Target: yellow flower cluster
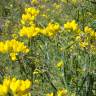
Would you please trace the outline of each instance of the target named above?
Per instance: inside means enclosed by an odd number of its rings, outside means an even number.
[[[24,24],[26,24],[26,22],[33,22],[38,14],[39,14],[39,10],[38,10],[33,7],[29,7],[31,8],[25,8],[25,13],[23,14],[22,15],[21,23]]]
[[[96,40],[96,32],[91,28],[87,26],[84,27],[84,32],[82,31],[79,36],[76,37],[76,40],[80,41],[79,42],[80,47],[83,48],[87,48],[87,47],[93,50],[94,49],[96,45],[94,41]]]
[[[12,60],[16,60],[16,55],[20,52],[26,53],[29,52],[29,48],[28,50],[27,46],[25,46],[23,42],[18,41],[14,39],[10,40],[8,40],[4,42],[0,42],[0,52],[3,53],[8,53],[9,51],[10,55],[10,56]]]
[[[27,38],[31,38],[38,35],[39,34],[41,34],[49,36],[54,36],[52,35],[56,34],[56,31],[57,33],[60,28],[60,25],[57,23],[50,23],[46,26],[48,27],[43,28],[37,27],[34,21],[36,16],[39,14],[39,10],[36,9],[32,7],[30,8],[26,8],[25,10],[25,14],[22,15],[22,21],[21,19],[22,23],[23,24],[27,24],[23,26],[20,31],[19,34],[21,37],[24,36],[29,37]],[[29,26],[26,26],[27,25]]]
[[[62,90],[58,90],[57,95],[60,96],[67,96],[67,90],[65,89],[60,89]]]
[[[71,30],[76,31],[78,29],[78,25],[75,20],[73,20],[69,22],[68,21],[65,25],[64,23],[64,28],[68,30]]]
[[[49,22],[48,26],[43,29],[42,27],[42,29],[38,27],[37,27],[34,25],[33,25],[29,27],[25,27],[25,26],[21,29],[19,33],[21,37],[22,36],[27,36],[29,38],[36,36],[40,33],[47,36],[52,36],[56,34],[56,32],[58,32],[60,28],[59,24],[57,23],[54,24],[50,23]]]
[[[52,36],[56,34],[56,32],[58,32],[60,28],[60,25],[58,23],[54,23],[53,25],[53,23],[49,23],[48,26],[43,29],[41,33],[47,36]]]
[[[78,27],[78,25],[75,20],[73,20],[64,24],[64,28],[67,30],[72,30],[77,33],[78,33],[78,34],[75,39],[76,39],[77,42],[80,42],[78,43],[81,49],[89,48],[87,49],[89,49],[90,47],[91,51],[96,52],[96,43],[94,42],[96,39],[96,33],[91,27],[85,26],[84,29],[84,31],[79,29],[81,28]]]
[[[67,95],[68,93],[66,89],[59,89],[57,92],[57,96],[69,96]],[[45,96],[53,96],[53,93],[50,93]]]
[[[6,78],[3,80],[3,84],[0,84],[0,96],[8,96],[8,93],[12,94],[14,96],[31,96],[31,94],[29,93],[31,85],[31,81],[27,79],[28,80],[23,81],[25,80],[18,80],[15,78],[9,79],[11,78]]]
[[[10,79],[4,79],[3,84],[0,84],[0,96],[6,96],[8,92],[10,84]]]
[[[93,37],[96,37],[96,32],[91,28],[87,26],[84,28],[84,32],[88,34]]]
[[[29,38],[33,37],[39,34],[37,33],[40,32],[40,28],[36,27],[36,24],[35,26],[34,21],[36,17],[39,13],[39,10],[38,10],[33,7],[29,7],[31,8],[25,8],[25,14],[22,15],[21,23],[25,25],[21,28],[21,29],[19,33],[21,37],[24,36],[28,37]],[[30,26],[25,26],[28,25]],[[34,1],[35,3],[35,0]]]
[[[45,96],[53,96],[53,93],[49,93]]]
[[[88,42],[80,42],[80,44],[79,44],[81,48],[84,48],[88,46]]]
[[[25,26],[21,29],[19,33],[21,37],[23,36],[27,36],[29,38],[33,37],[37,35],[38,35],[38,33],[42,30],[40,28],[35,26],[36,25],[33,25],[29,27],[25,27]]]

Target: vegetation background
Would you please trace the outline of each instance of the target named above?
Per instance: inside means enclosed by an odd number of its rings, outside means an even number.
[[[32,87],[30,93],[31,91],[32,96],[46,96],[46,94],[51,93],[53,92],[55,96],[57,91],[57,90],[62,89],[67,90],[67,94],[65,95],[59,95],[62,96],[96,96],[96,42],[96,37],[95,37],[94,41],[92,36],[92,39],[88,33],[85,38],[88,38],[88,42],[90,42],[86,45],[85,43],[80,46],[79,45],[80,41],[76,39],[78,35],[77,33],[72,30],[71,31],[67,30],[64,28],[64,24],[69,21],[75,20],[78,25],[80,29],[80,36],[86,41],[84,36],[85,36],[84,30],[85,26],[89,26],[95,33],[96,31],[96,1],[94,0],[0,0],[0,39],[1,41],[10,40],[14,38],[17,40],[24,42],[25,45],[27,45],[30,51],[26,54],[19,54],[16,61],[12,61],[8,53],[4,54],[0,53],[0,81],[1,83],[5,76],[15,77],[19,79],[28,79],[32,81]],[[40,34],[31,38],[21,37],[20,37],[18,33],[19,33],[22,27],[21,21],[22,17],[22,13],[23,15],[25,11],[26,10],[24,9],[29,7],[33,7],[39,10],[40,14],[37,16],[35,21],[36,25],[42,28],[45,28],[50,22],[53,23],[58,23],[60,26],[60,30],[53,36],[47,36]],[[94,50],[90,47],[94,42]],[[53,96],[52,94],[47,95],[49,96]]]

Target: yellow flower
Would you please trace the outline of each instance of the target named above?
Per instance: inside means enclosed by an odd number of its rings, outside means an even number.
[[[7,79],[6,77],[3,81],[3,82],[2,86],[0,83],[0,96],[6,96],[9,90],[10,83],[10,79],[9,78]]]
[[[75,20],[71,20],[73,21],[67,22],[68,23],[64,24],[64,28],[70,30],[76,31],[78,29],[78,25]]]
[[[88,33],[94,30],[91,29],[93,28],[91,28],[87,26],[85,26],[84,31],[84,32]]]
[[[5,42],[0,42],[0,52],[3,53],[9,53],[12,60],[15,61],[16,59],[16,55],[20,52],[24,53],[28,53],[29,52],[29,48],[28,50],[27,46],[25,46],[23,42],[18,41],[14,39],[10,40],[6,40]]]
[[[16,78],[13,78],[11,84],[10,83],[10,88],[15,96],[31,96],[27,94],[29,94],[29,90],[31,86],[31,81],[27,80],[23,81],[25,80],[16,80]]]
[[[31,24],[28,22],[33,22],[38,14],[39,14],[39,10],[38,10],[33,7],[28,7],[30,8],[25,8],[25,12],[26,13],[22,14],[21,24],[25,24],[28,23]]]
[[[0,42],[0,52],[5,52],[4,47],[4,43],[2,42]]]
[[[31,14],[27,13],[28,14],[23,14],[22,16],[22,20],[26,21],[29,20],[30,20],[31,16]]]
[[[31,92],[30,94],[29,90],[31,86],[31,81],[27,79],[28,80],[23,81],[25,80],[17,80],[16,78],[10,79],[11,78],[6,78],[3,80],[3,84],[1,85],[0,83],[0,96],[7,96],[10,91],[13,95],[14,96],[31,96]]]
[[[60,68],[63,66],[63,61],[62,60],[57,63],[57,67]]]
[[[45,96],[53,96],[53,93],[49,93]]]
[[[57,95],[55,96],[67,96],[68,91],[65,89],[60,89],[57,91]],[[47,96],[53,96],[53,93],[49,93],[47,94],[45,95]]]
[[[33,25],[29,27],[25,27],[25,26],[21,29],[19,33],[21,37],[23,36],[27,36],[29,38],[33,37],[38,35],[41,30],[41,29],[37,27],[34,25],[33,27]]]
[[[33,7],[28,7],[30,8],[25,8],[25,13],[29,13],[33,16],[37,16],[39,14],[39,10],[37,10],[37,9]]]
[[[0,96],[6,96],[8,92],[8,90],[7,86],[1,85],[0,86]]]
[[[67,96],[67,90],[65,89],[60,89],[59,91],[58,89],[57,96]]]
[[[3,85],[8,87],[8,89],[11,82],[10,78],[6,79],[6,77],[3,81]]]
[[[82,47],[83,48],[88,46],[88,42],[80,42],[80,47]]]
[[[53,36],[59,31],[60,27],[61,26],[57,23],[53,24],[54,23],[49,23],[47,27],[42,30],[41,33],[47,36]]]
[[[26,89],[30,88],[31,87],[31,83],[30,80],[26,79],[28,80],[25,80]]]
[[[14,81],[16,80],[12,80],[11,85],[10,83],[10,88],[15,95],[16,91],[18,93],[21,81],[19,80]]]
[[[90,34],[90,36],[95,36],[95,33],[93,29],[87,26],[85,26],[84,31],[86,33]]]
[[[18,54],[14,53],[10,53],[10,56],[13,61],[17,60],[16,59],[16,55]]]

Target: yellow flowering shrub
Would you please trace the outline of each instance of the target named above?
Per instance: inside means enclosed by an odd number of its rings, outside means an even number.
[[[49,23],[47,27],[46,27],[40,32],[43,34],[50,37],[50,36],[54,36],[59,30],[60,29],[60,25],[57,23]]]
[[[22,15],[21,23],[24,24],[26,24],[28,22],[33,22],[38,14],[39,14],[39,10],[38,10],[33,7],[28,7],[30,8],[25,8],[25,13],[23,14]]]
[[[27,27],[24,26],[20,31],[19,33],[21,37],[24,36],[28,37],[29,38],[36,36],[40,33],[41,29],[40,28],[35,26],[34,24],[33,26]]]
[[[6,3],[3,2],[4,0],[0,4],[0,96],[57,96],[90,96],[96,94],[95,89],[95,74],[96,66],[95,68],[96,62],[96,14],[95,0],[6,0]],[[5,78],[2,83],[3,78],[8,75],[12,76],[16,76],[23,79],[9,78]],[[31,83],[32,80],[32,85]]]
[[[53,93],[49,93],[45,96],[53,96]]]
[[[60,29],[60,25],[57,23],[50,23],[45,27],[43,28],[37,27],[34,21],[36,17],[39,13],[39,10],[35,9],[37,8],[31,7],[29,8],[25,8],[25,14],[22,14],[22,16],[21,23],[24,24],[25,24],[20,30],[19,34],[22,38],[22,36],[27,36],[25,37],[31,38],[36,36],[40,33],[47,36],[52,36],[56,34],[59,30]],[[25,26],[28,25],[30,26]]]
[[[88,46],[88,42],[80,42],[80,47],[83,48],[87,47]]]
[[[79,41],[79,44],[81,48],[89,48],[93,50],[93,49],[95,46],[95,42],[94,42],[96,39],[96,33],[91,27],[85,26],[84,28],[84,32],[82,31],[83,32],[79,34],[81,35],[76,37],[77,41]],[[94,46],[94,47],[93,48],[93,46]]]
[[[95,31],[91,28],[87,26],[84,27],[84,31],[87,35],[88,34],[93,37],[96,37],[96,35]]]
[[[68,30],[71,30],[76,31],[78,29],[78,25],[75,20],[73,20],[69,22],[68,20],[68,22],[64,24],[64,28]]]
[[[0,84],[0,96],[7,96],[8,94],[9,93],[13,95],[14,96],[31,96],[30,91],[29,93],[31,86],[31,81],[29,80],[19,80],[14,77],[15,78],[10,79],[12,78],[6,78],[3,80],[3,84]]]
[[[35,36],[36,36],[41,33],[41,34],[51,37],[49,36],[54,36],[59,30],[60,29],[60,25],[58,23],[54,23],[53,25],[53,23],[49,23],[47,27],[43,28],[36,27],[36,26],[34,23],[32,26],[28,27],[23,26],[23,27],[20,31],[19,33],[21,37],[24,36],[29,37],[27,38],[31,38]]]
[[[31,86],[31,82],[28,80],[23,81],[25,80],[16,80],[16,78],[13,78],[11,81],[10,85],[10,89],[11,89],[14,95],[23,96],[21,95],[28,94],[28,92]]]
[[[57,96],[68,96],[67,93],[69,92],[65,89],[59,89],[57,93]]]
[[[0,42],[0,52],[3,53],[9,53],[11,58],[13,61],[16,60],[16,55],[21,52],[24,53],[28,53],[29,52],[29,48],[28,50],[27,46],[25,46],[23,42],[18,41],[14,39],[10,40],[6,40],[5,42]]]
[[[3,82],[3,84],[0,84],[0,96],[6,96],[9,90],[10,84],[10,79],[4,79]]]

